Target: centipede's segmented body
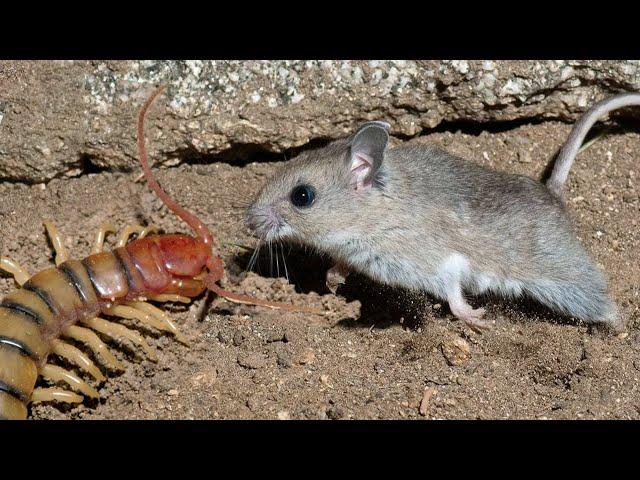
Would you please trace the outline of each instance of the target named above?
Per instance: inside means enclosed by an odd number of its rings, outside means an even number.
[[[101,380],[101,373],[88,357],[71,345],[57,340],[62,335],[93,340],[92,345],[111,368],[117,366],[98,337],[93,337],[92,332],[75,324],[84,324],[107,336],[145,342],[139,335],[123,326],[97,317],[102,314],[134,318],[160,329],[179,335],[174,325],[157,309],[150,304],[140,301],[144,298],[171,299],[178,300],[197,296],[205,290],[203,280],[192,278],[203,272],[211,250],[199,239],[184,235],[167,235],[140,238],[112,251],[93,254],[81,260],[64,260],[56,267],[40,271],[23,284],[22,288],[6,295],[0,303],[0,418],[26,418],[26,404],[32,397],[35,383],[39,372],[53,381],[63,381],[79,392],[95,396],[94,390],[78,377],[46,362],[49,354],[54,352],[74,362]],[[81,397],[56,389],[36,389],[37,400],[51,400],[82,401]],[[143,342],[142,347],[151,352]]]
[[[140,111],[138,123],[138,147],[143,170],[150,187],[170,209],[186,222],[197,233],[196,237],[179,234],[146,236],[156,227],[129,226],[125,229],[113,251],[102,251],[106,232],[115,230],[107,223],[99,231],[91,255],[81,260],[69,259],[60,236],[52,222],[44,222],[56,253],[56,267],[43,270],[30,277],[23,267],[5,257],[0,257],[0,269],[11,273],[21,288],[5,296],[0,303],[0,419],[23,419],[27,417],[27,404],[32,401],[59,401],[78,403],[83,401],[83,396],[58,387],[34,388],[39,375],[54,383],[66,383],[74,390],[86,396],[99,397],[98,392],[76,374],[47,362],[49,355],[53,353],[76,365],[100,382],[106,378],[89,357],[70,343],[59,340],[64,336],[85,344],[111,369],[119,370],[123,368],[97,334],[117,340],[126,339],[141,347],[151,359],[156,356],[139,333],[120,324],[100,318],[100,314],[132,319],[173,334],[179,341],[186,342],[168,316],[145,300],[188,302],[208,289],[234,302],[298,311],[316,311],[308,308],[257,299],[224,290],[216,284],[224,275],[223,260],[212,252],[213,236],[200,220],[174,202],[155,180],[149,166],[144,145],[144,119],[147,109],[162,89],[158,89],[147,101]],[[137,240],[126,243],[133,232],[139,233]]]

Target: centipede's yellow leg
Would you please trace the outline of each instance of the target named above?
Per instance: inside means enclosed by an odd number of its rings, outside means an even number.
[[[105,221],[99,228],[90,254],[95,254],[103,252],[104,243],[107,232],[115,232],[118,230],[110,223]]]
[[[21,286],[30,278],[30,276],[26,269],[20,265],[16,262],[6,257],[0,257],[0,270],[5,271],[13,276],[16,282]]]
[[[36,388],[33,392],[30,401],[33,403],[38,402],[57,401],[69,403],[83,403],[83,397],[73,392],[54,387],[51,388]]]
[[[180,332],[171,319],[168,314],[153,305],[145,302],[135,301],[126,301],[124,304],[138,310],[150,315],[162,322],[163,326],[162,330],[167,331],[173,334],[177,340],[184,344],[188,344],[187,340]]]
[[[127,328],[122,325],[108,321],[99,317],[95,317],[90,319],[82,320],[81,321],[84,325],[117,341],[128,340],[142,348],[151,361],[155,362],[157,361],[157,357],[155,353],[149,346],[142,336],[136,332]]]
[[[177,339],[182,342],[181,337],[182,337],[175,326],[171,321],[167,322],[149,311],[143,306],[144,310],[137,308],[139,305],[145,302],[126,302],[122,305],[115,305],[105,309],[102,311],[106,314],[122,318],[137,320],[146,325],[151,326],[159,330],[169,332],[176,336]],[[145,304],[152,308],[157,309],[149,304]]]
[[[111,352],[106,344],[90,329],[74,325],[73,325],[68,327],[64,334],[66,336],[83,343],[89,346],[94,353],[99,356],[110,369],[115,370],[123,371],[124,367]]]
[[[55,382],[65,382],[72,388],[87,396],[94,398],[99,398],[99,393],[79,377],[73,373],[58,366],[50,364],[46,364],[40,370],[40,374],[46,379]]]
[[[89,357],[80,350],[75,347],[60,340],[52,340],[52,352],[74,364],[86,371],[96,379],[101,382],[105,380],[104,376]]]
[[[126,245],[130,236],[134,233],[138,233],[138,238],[143,238],[151,232],[157,232],[158,228],[153,224],[146,227],[139,225],[129,225],[124,228],[119,237],[116,243],[116,248],[122,247]]]
[[[153,301],[162,302],[190,303],[192,301],[191,298],[183,296],[176,294],[159,294],[155,295],[147,295],[146,298]]]
[[[47,220],[43,222],[56,254],[55,258],[55,262],[57,266],[69,259],[69,255],[66,249],[63,244],[63,240],[62,236],[52,222]]]
[[[128,305],[114,305],[110,307],[103,309],[103,313],[113,316],[126,319],[137,320],[144,324],[160,330],[167,330],[167,327],[159,320],[147,313],[138,310]]]

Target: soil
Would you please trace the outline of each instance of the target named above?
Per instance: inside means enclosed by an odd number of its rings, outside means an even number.
[[[308,305],[328,312],[324,315],[285,312],[235,304],[213,296],[197,298],[191,305],[162,304],[189,340],[190,347],[177,342],[173,337],[127,320],[116,320],[142,333],[159,357],[155,364],[131,345],[111,344],[113,353],[127,366],[123,373],[111,373],[101,386],[80,372],[76,372],[99,389],[101,399],[74,406],[50,403],[30,405],[30,419],[175,419],[264,418],[269,419],[474,418],[640,418],[640,344],[639,317],[640,295],[639,176],[640,128],[617,127],[581,154],[568,179],[567,203],[578,237],[609,277],[611,292],[628,323],[627,331],[616,336],[556,315],[528,301],[509,302],[493,298],[471,299],[474,306],[484,305],[497,326],[485,334],[474,333],[452,316],[447,306],[425,295],[384,287],[362,277],[352,276],[333,296],[322,283],[330,260],[287,246],[262,253],[253,271],[246,271],[256,242],[243,222],[243,209],[281,162],[254,162],[241,167],[222,163],[185,164],[157,171],[161,182],[179,202],[203,218],[217,237],[228,272],[223,285],[231,290],[270,299]],[[155,223],[165,232],[188,232],[187,228],[161,205],[136,173],[103,172],[72,178],[60,178],[38,185],[0,183],[2,254],[22,263],[32,273],[51,265],[54,258],[41,221],[54,219],[75,258],[88,255],[96,228],[107,220],[121,228],[130,223]],[[440,132],[420,137],[413,142],[434,142],[461,156],[499,170],[539,177],[571,128],[566,123],[548,122],[491,132]],[[0,276],[0,295],[16,287],[12,278]]]

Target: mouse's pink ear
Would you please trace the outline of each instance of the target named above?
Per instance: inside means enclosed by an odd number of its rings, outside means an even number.
[[[370,188],[377,172],[382,164],[389,137],[388,131],[390,127],[388,123],[380,121],[372,121],[361,125],[354,135],[350,147],[349,166],[350,184],[357,190],[361,190]]]

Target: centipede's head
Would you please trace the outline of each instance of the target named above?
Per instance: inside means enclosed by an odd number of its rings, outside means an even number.
[[[171,283],[161,293],[176,294],[188,297],[195,297],[204,291],[205,285],[203,281],[204,277],[208,272],[207,265],[211,256],[211,247],[200,238],[186,235],[175,234],[158,236],[153,239],[162,257],[162,263],[166,272],[171,276]]]

